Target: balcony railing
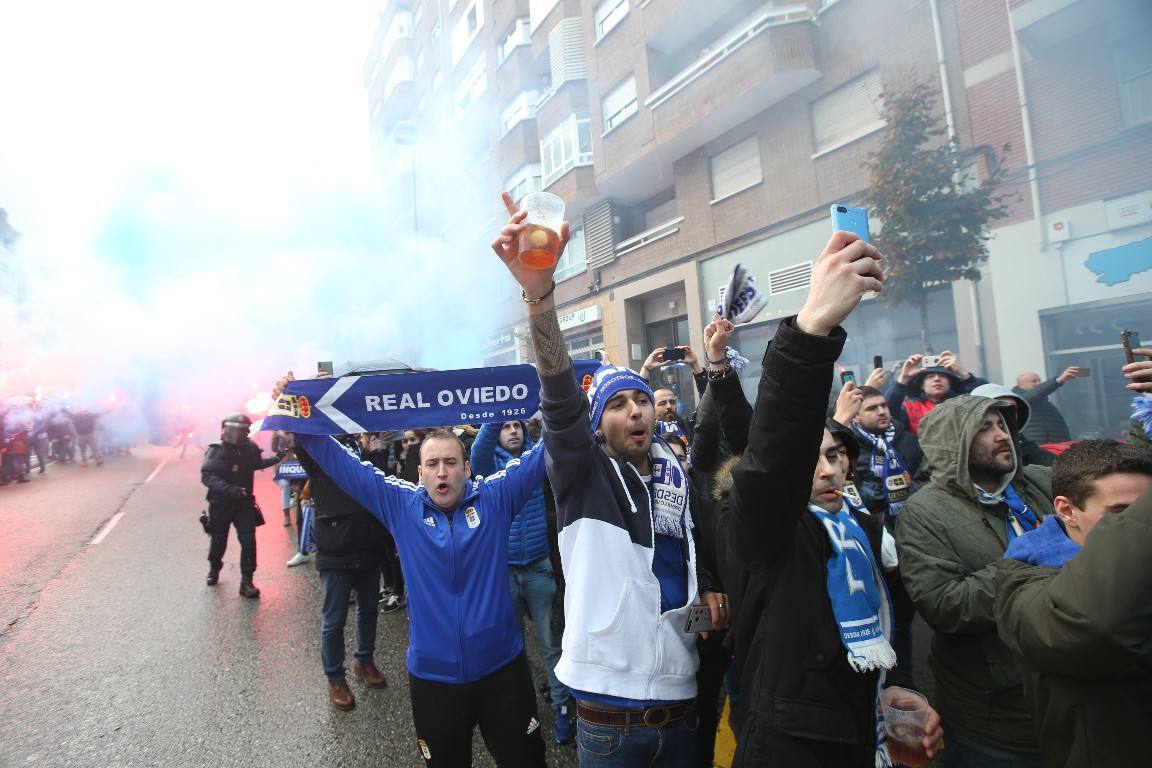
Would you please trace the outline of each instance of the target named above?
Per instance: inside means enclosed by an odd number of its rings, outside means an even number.
[[[629,239],[622,241],[616,245],[616,256],[621,256],[679,232],[680,226],[685,220],[685,216],[681,216],[651,228]]]
[[[726,40],[722,44],[699,59],[645,99],[645,105],[653,110],[661,106],[756,37],[772,28],[797,23],[813,21],[812,13],[806,6],[798,5],[783,8],[767,10]]]

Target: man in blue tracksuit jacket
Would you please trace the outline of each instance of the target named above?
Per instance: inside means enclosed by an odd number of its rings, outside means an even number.
[[[430,433],[420,446],[419,486],[387,475],[359,459],[333,438],[298,434],[297,443],[350,495],[385,524],[392,534],[404,563],[409,595],[410,643],[407,654],[413,716],[420,753],[428,766],[471,766],[471,736],[478,723],[488,749],[499,766],[545,766],[545,752],[531,679],[507,581],[509,527],[516,512],[522,509],[545,478],[543,449],[528,451],[493,475],[470,480],[471,471],[462,442],[453,433],[441,430]]]
[[[517,626],[522,628],[525,609],[531,617],[538,642],[546,664],[554,716],[554,736],[557,743],[568,743],[574,736],[569,706],[571,694],[568,688],[556,678],[554,670],[561,655],[560,644],[552,627],[553,607],[557,590],[551,561],[544,487],[540,485],[513,518],[509,536],[508,568],[511,594],[517,617]],[[492,475],[535,446],[522,421],[501,422],[483,425],[471,447],[471,464],[473,471],[482,476]]]

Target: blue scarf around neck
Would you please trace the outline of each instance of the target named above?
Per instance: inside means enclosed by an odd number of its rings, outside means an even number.
[[[868,441],[872,448],[870,463],[871,470],[881,481],[889,508],[889,514],[897,516],[911,492],[911,474],[906,464],[893,445],[897,427],[893,423],[879,436],[867,431],[858,425],[853,424],[856,433]]]

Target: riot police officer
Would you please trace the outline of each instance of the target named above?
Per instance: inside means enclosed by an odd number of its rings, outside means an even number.
[[[253,472],[273,466],[281,460],[281,456],[262,457],[260,448],[248,439],[252,423],[249,417],[240,412],[225,418],[221,425],[221,443],[211,445],[206,449],[201,471],[203,485],[208,487],[210,546],[208,557],[210,568],[206,582],[210,586],[217,585],[228,540],[229,528],[234,525],[241,548],[241,581],[238,594],[247,598],[259,598],[260,592],[252,582],[256,564],[255,527],[264,521],[259,520],[253,489]]]

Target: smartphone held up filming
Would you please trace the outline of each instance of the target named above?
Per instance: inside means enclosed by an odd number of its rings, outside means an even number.
[[[662,354],[662,359],[665,361],[681,361],[685,359],[685,350],[678,347],[669,347]]]
[[[851,232],[857,235],[865,242],[870,243],[871,241],[867,209],[839,204],[833,204],[830,209],[832,229]]]

